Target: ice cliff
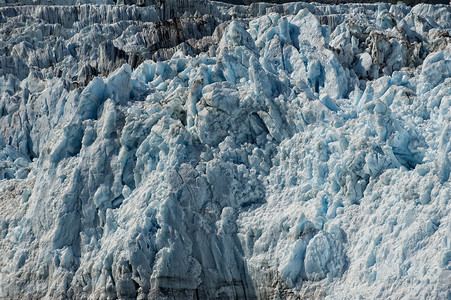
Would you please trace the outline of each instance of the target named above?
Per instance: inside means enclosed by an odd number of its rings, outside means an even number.
[[[105,0],[94,4],[54,0],[55,6],[42,5],[46,1],[33,1],[17,7],[4,0],[0,14],[0,299],[341,299],[449,299],[451,295],[451,42],[451,6],[439,5],[352,4],[335,6],[301,3],[238,6],[206,1],[142,1],[142,6],[116,5]]]

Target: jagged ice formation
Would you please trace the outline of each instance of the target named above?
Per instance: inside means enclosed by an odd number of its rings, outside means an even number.
[[[142,1],[143,6],[114,5],[106,1],[65,7],[71,1],[55,1],[58,6],[33,5],[13,6],[4,1],[0,14],[0,299],[299,299],[450,298],[451,266],[451,163],[451,8],[445,5],[424,5],[354,4],[334,6],[302,3],[237,6],[205,1]]]

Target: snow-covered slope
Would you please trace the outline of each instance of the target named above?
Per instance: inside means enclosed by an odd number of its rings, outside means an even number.
[[[332,6],[301,3],[279,5],[255,4],[249,7],[207,2],[197,7],[188,1],[168,1],[166,5],[142,7],[117,5],[39,6],[2,7],[0,13],[0,299],[148,299],[450,299],[451,274],[451,79],[451,6],[357,5]]]

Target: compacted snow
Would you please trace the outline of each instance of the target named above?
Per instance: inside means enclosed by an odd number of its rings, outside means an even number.
[[[167,2],[185,15],[169,20],[175,15],[164,15],[171,8],[110,5],[0,7],[0,97],[0,299],[70,298],[89,299],[323,299],[449,299],[451,295],[451,42],[451,6],[363,4],[333,6],[299,3],[279,5],[255,4],[249,7],[205,2],[200,9],[182,1]],[[169,32],[184,31],[187,42],[165,40],[164,27],[175,25]],[[131,51],[140,55],[132,64]],[[158,62],[146,58],[158,54]],[[193,21],[203,25],[189,27]]]

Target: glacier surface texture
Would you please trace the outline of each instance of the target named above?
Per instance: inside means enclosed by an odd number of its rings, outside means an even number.
[[[136,1],[138,5],[100,1],[20,1],[0,0],[0,299],[451,299],[451,285],[451,7],[447,5],[351,4],[333,6],[307,3],[234,5],[205,1]]]

